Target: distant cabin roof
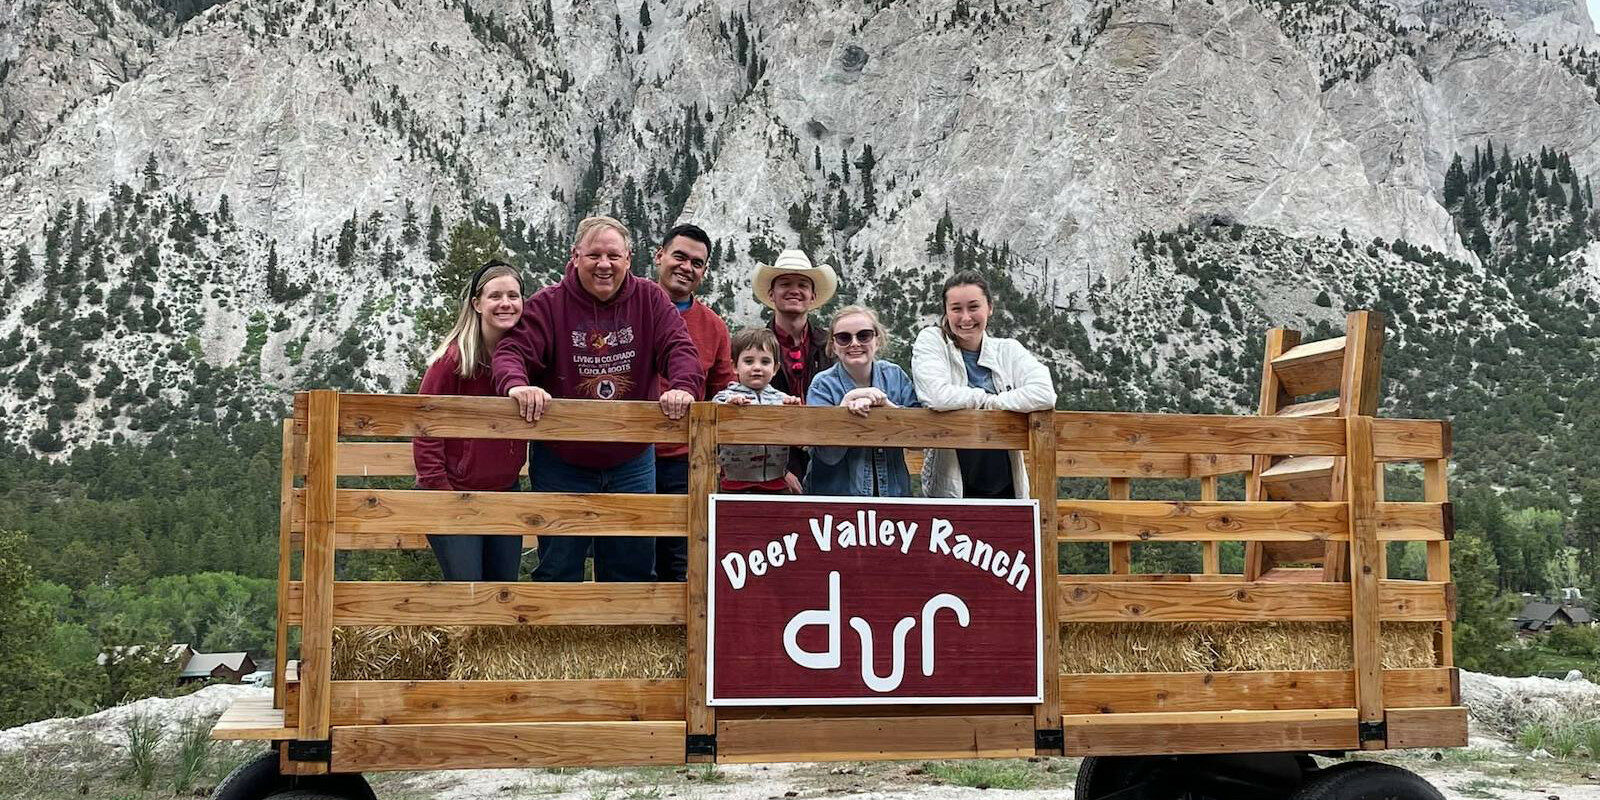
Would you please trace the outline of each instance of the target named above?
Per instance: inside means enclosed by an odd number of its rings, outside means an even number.
[[[188,678],[209,676],[217,667],[222,666],[231,671],[237,672],[243,670],[249,657],[247,652],[234,652],[232,653],[216,653],[204,654],[198,653],[193,656],[181,673],[181,677]]]

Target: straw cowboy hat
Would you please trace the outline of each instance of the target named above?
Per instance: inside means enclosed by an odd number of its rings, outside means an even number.
[[[830,265],[813,266],[810,260],[802,250],[791,249],[782,251],[772,265],[758,264],[752,279],[752,286],[754,297],[769,308],[775,308],[771,295],[772,284],[777,277],[787,274],[796,274],[810,278],[813,284],[815,297],[808,311],[821,307],[833,297],[837,288],[837,275]]]

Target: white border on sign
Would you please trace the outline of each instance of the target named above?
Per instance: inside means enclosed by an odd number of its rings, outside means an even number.
[[[1043,598],[1048,590],[1044,575],[1035,569],[1038,590],[1034,594],[1036,625],[1036,657],[1035,692],[1032,696],[960,697],[934,697],[866,695],[822,698],[716,698],[714,690],[715,650],[716,534],[717,502],[790,502],[814,504],[852,504],[873,503],[945,506],[1029,506],[1033,513],[1033,541],[1036,567],[1040,562],[1041,536],[1038,499],[1006,499],[984,500],[955,498],[869,497],[848,497],[801,495],[778,496],[714,493],[709,496],[707,558],[706,696],[708,706],[833,705],[860,705],[1042,703],[1044,693],[1044,638]]]

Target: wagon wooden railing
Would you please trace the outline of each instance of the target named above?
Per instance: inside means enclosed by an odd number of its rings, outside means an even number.
[[[509,399],[316,392],[299,394],[285,438],[280,570],[280,640],[273,707],[242,702],[219,720],[215,736],[278,741],[284,771],[302,774],[413,769],[852,759],[1348,750],[1465,744],[1466,724],[1449,650],[1453,595],[1449,574],[1450,511],[1445,492],[1449,426],[1439,421],[1056,412],[876,410],[864,421],[836,408],[736,407],[697,403],[683,420],[670,421],[650,403],[557,401],[537,424],[524,423]],[[709,708],[706,703],[707,498],[715,489],[718,444],[862,445],[1024,450],[1043,532],[1061,542],[1349,541],[1352,564],[1349,583],[1265,584],[1213,572],[1191,575],[1063,575],[1040,584],[1044,602],[1045,701],[1034,705]],[[333,680],[331,652],[335,625],[682,625],[688,646],[685,677],[661,680],[419,681]],[[421,436],[687,443],[690,450],[689,495],[496,493],[340,488],[339,475],[409,474],[409,445],[358,440]],[[688,584],[351,582],[335,579],[337,550],[425,547],[424,533],[462,533],[687,536],[690,555]],[[1059,624],[1107,622],[1267,622],[1310,621],[1350,624],[1352,670],[1058,674]],[[1343,456],[1348,467],[1346,498],[1338,502],[1175,502],[1057,498],[1058,478],[1066,474],[1118,477],[1153,462],[1205,479],[1207,464],[1278,454]],[[1381,669],[1380,625],[1397,620],[1432,624],[1437,662],[1422,669]],[[1375,483],[1380,462],[1408,460],[1424,463],[1426,502],[1379,503]],[[1421,581],[1384,579],[1380,563],[1388,541],[1426,541],[1429,574]],[[1040,550],[1041,575],[1057,574],[1057,547]],[[289,630],[299,631],[298,671],[290,670]]]

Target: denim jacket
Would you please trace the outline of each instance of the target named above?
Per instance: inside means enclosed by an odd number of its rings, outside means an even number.
[[[905,497],[911,494],[910,478],[901,447],[866,447],[812,446],[810,450],[811,462],[806,479],[806,493],[822,495]],[[902,368],[888,361],[874,361],[871,385],[883,391],[894,404],[903,407],[916,407],[920,405],[911,379]],[[838,363],[813,377],[805,404],[817,406],[836,406],[848,392],[857,387],[843,365]]]

